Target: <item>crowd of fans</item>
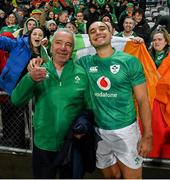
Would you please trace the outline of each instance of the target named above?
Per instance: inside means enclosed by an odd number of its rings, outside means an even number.
[[[1,2],[0,17],[0,34],[4,32],[9,32],[13,33],[14,37],[19,37],[23,35],[28,35],[28,33],[33,27],[37,26],[42,27],[45,33],[45,37],[49,40],[57,28],[66,27],[75,33],[83,34],[87,33],[89,25],[93,22],[99,20],[106,22],[110,22],[112,26],[113,30],[113,35],[119,35],[124,36],[125,27],[123,26],[125,17],[132,17],[133,21],[134,21],[132,26],[129,31],[133,30],[133,35],[138,36],[143,38],[145,42],[147,47],[149,47],[151,39],[150,40],[151,33],[154,28],[150,28],[146,19],[145,18],[146,1],[128,0],[119,0],[115,1],[109,0],[105,0],[101,1],[97,0],[83,0],[61,1],[38,1],[33,0],[26,3],[19,4],[15,4],[9,1]],[[166,23],[167,27],[169,32],[169,25],[170,24]],[[167,21],[168,23],[168,18],[164,17]]]
[[[26,3],[14,3],[14,1],[0,1],[0,35],[1,44],[0,49],[4,52],[0,52],[3,54],[0,58],[0,72],[3,70],[8,60],[13,58],[11,54],[17,55],[15,53],[11,53],[12,48],[14,52],[16,47],[19,47],[19,53],[22,48],[20,44],[22,44],[21,40],[27,36],[29,42],[31,40],[34,28],[38,27],[43,30],[43,36],[38,39],[33,40],[33,44],[27,42],[29,47],[28,51],[33,52],[27,57],[28,61],[22,66],[21,73],[15,81],[14,88],[16,84],[27,71],[26,67],[30,59],[34,57],[42,57],[42,54],[46,55],[45,60],[50,56],[51,43],[54,32],[59,28],[65,27],[76,34],[87,34],[90,24],[98,20],[107,23],[114,36],[127,37],[141,37],[144,41],[147,48],[151,47],[151,34],[159,24],[164,25],[168,32],[170,33],[169,16],[163,16],[158,18],[153,28],[150,27],[145,17],[146,1],[140,0],[119,0],[115,1],[111,0],[90,0],[50,1],[44,0],[38,1],[32,0],[34,1],[26,1]],[[8,41],[2,38],[7,31],[9,36],[12,36],[12,40],[6,43]],[[42,50],[38,48],[38,51],[36,48],[40,41],[46,48]],[[9,95],[12,90],[6,89],[4,88]],[[18,43],[18,45],[13,48],[12,45]],[[10,54],[7,53],[3,50],[9,50]],[[1,75],[0,80],[3,80],[2,73]],[[13,129],[17,129],[17,127],[13,125]],[[8,113],[9,116],[14,116]],[[13,136],[8,134],[8,137]],[[22,120],[23,124],[24,120]],[[7,131],[11,131],[11,129]]]
[[[170,73],[169,69],[170,47],[170,24],[169,16],[158,16],[154,26],[150,27],[146,18],[145,19],[146,2],[141,0],[137,1],[133,0],[119,0],[115,1],[111,0],[96,0],[48,1],[36,1],[35,0],[25,3],[16,3],[8,1],[0,1],[0,20],[0,88],[7,93],[2,103],[2,97],[0,100],[3,131],[3,137],[1,140],[8,142],[2,145],[10,145],[19,148],[26,148],[25,129],[25,115],[28,116],[28,103],[23,107],[15,107],[10,100],[10,95],[23,76],[28,72],[28,65],[33,58],[41,58],[46,62],[50,60],[53,54],[50,50],[54,49],[53,44],[56,30],[60,28],[67,28],[68,34],[71,32],[75,34],[87,34],[91,24],[96,21],[102,21],[107,31],[114,36],[130,38],[140,38],[145,44],[151,57],[155,64],[155,71],[159,73],[163,80],[169,85],[169,77]],[[169,88],[165,88],[158,92],[156,98],[165,110],[166,109],[164,105],[166,106],[160,97],[169,93]],[[164,115],[165,122],[170,125],[168,113]],[[161,143],[165,136],[165,129],[158,134],[163,137],[160,142]],[[155,146],[159,143],[158,139],[154,139],[153,148],[155,150]],[[70,50],[70,57],[72,52],[72,48],[70,44],[66,44]],[[161,79],[158,82],[158,87],[162,88]],[[157,25],[162,25],[165,27],[159,30]],[[159,156],[159,150],[153,156]],[[62,71],[58,71],[60,77]],[[58,42],[62,41],[63,35]],[[18,122],[18,113],[20,117]],[[110,46],[111,52],[113,48]],[[7,105],[9,109],[5,109]]]

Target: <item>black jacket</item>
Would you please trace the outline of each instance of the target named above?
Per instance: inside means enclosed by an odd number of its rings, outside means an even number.
[[[60,151],[55,163],[58,166],[66,166],[63,173],[60,174],[62,174],[61,178],[67,179],[69,178],[78,179],[82,179],[84,176],[86,172],[91,173],[95,170],[96,156],[95,138],[94,123],[94,118],[93,114],[91,110],[85,110],[79,114],[75,120],[75,121],[65,141],[64,145]],[[75,134],[84,135],[79,139],[78,139],[73,135]]]
[[[150,46],[151,40],[151,32],[150,27],[146,20],[145,19],[141,19],[143,20],[137,24],[134,28],[133,30],[136,34],[138,36],[143,38],[146,46],[148,48]]]
[[[165,26],[165,27],[169,34],[170,32],[170,16],[169,15],[163,16],[159,15],[156,20],[155,24],[151,29],[151,31],[154,31],[157,27],[158,25]]]
[[[73,174],[73,178],[83,178],[85,172],[91,173],[95,170],[96,156],[95,137],[94,126],[94,118],[93,114],[91,110],[85,110],[80,114],[76,120],[72,130],[73,132],[73,134],[83,134],[83,135],[80,139],[74,138],[73,137],[72,154],[72,160]]]

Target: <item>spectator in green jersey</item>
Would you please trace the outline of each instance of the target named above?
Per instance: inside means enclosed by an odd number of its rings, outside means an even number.
[[[78,32],[78,33],[82,34],[86,34],[87,27],[86,26],[87,22],[88,21],[84,20],[84,15],[82,11],[79,11],[76,15],[75,25],[76,25]]]
[[[17,19],[14,13],[13,13],[9,14],[9,15],[6,20],[6,26],[3,26],[0,31],[0,33],[6,32],[10,32],[13,33],[19,29],[18,22],[17,24]]]
[[[123,31],[122,31],[117,34],[116,35],[116,36],[123,37],[131,37],[129,38],[136,37],[137,36],[133,30],[135,26],[135,22],[133,18],[131,17],[127,17],[129,16],[125,17],[123,24]]]

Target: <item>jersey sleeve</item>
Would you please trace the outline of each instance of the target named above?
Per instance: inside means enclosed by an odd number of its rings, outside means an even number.
[[[91,61],[91,56],[89,55],[82,57],[76,60],[76,63],[83,67],[85,69],[87,69],[87,67],[89,63],[87,62]]]

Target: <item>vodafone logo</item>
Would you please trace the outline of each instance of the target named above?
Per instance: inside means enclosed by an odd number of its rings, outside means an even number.
[[[109,79],[107,77],[103,76],[101,77],[97,80],[97,84],[99,88],[106,91],[110,89],[111,85],[111,83]]]

